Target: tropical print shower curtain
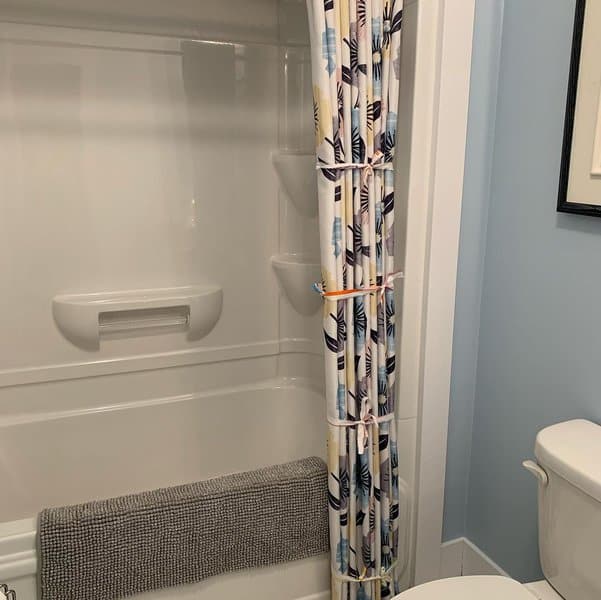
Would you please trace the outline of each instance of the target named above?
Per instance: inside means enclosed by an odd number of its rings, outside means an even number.
[[[307,0],[311,41],[317,169],[319,199],[322,281],[319,290],[324,298],[324,328],[329,435],[328,444],[330,533],[332,560],[332,600],[375,600],[392,596],[398,591],[395,574],[399,525],[398,460],[395,421],[395,315],[393,285],[398,275],[394,270],[394,182],[392,166],[395,147],[399,83],[402,0]]]

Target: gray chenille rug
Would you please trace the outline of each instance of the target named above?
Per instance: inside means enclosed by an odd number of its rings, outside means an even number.
[[[232,571],[266,566],[309,557],[328,551],[327,470],[322,459],[313,457],[294,462],[184,485],[72,506],[46,509],[40,513],[38,530],[40,561],[39,580],[41,600],[111,600],[162,588],[201,581],[209,577]]]

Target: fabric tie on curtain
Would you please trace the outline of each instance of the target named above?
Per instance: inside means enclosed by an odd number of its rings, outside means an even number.
[[[332,553],[332,600],[375,600],[388,598],[398,592],[395,570],[398,555],[399,505],[398,459],[395,420],[395,315],[393,286],[400,273],[394,271],[394,181],[393,166],[398,105],[402,0],[307,0],[311,40],[322,272],[322,282],[318,289],[324,299],[324,327],[328,421],[328,482],[330,540]]]

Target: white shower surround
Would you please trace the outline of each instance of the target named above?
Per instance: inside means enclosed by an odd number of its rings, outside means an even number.
[[[307,254],[318,234],[314,219],[299,220],[289,199],[280,193],[271,153],[290,144],[312,139],[310,88],[303,89],[303,20],[279,24],[277,11],[289,0],[257,0],[255,14],[242,17],[247,2],[173,3],[170,20],[163,2],[128,0],[118,2],[25,1],[9,7],[0,0],[0,161],[4,166],[0,251],[6,287],[0,325],[5,342],[0,350],[0,579],[16,591],[19,600],[35,600],[36,569],[34,545],[35,515],[43,506],[67,504],[179,484],[325,452],[325,425],[318,315],[300,316],[282,295],[269,258],[284,252]],[[95,350],[77,347],[64,338],[52,317],[52,298],[58,295],[199,285],[223,288],[223,311],[213,330],[197,341],[180,332],[102,340]],[[328,590],[328,561],[325,555],[289,565],[217,577],[195,586],[147,594],[145,598],[244,597],[298,599]],[[295,89],[294,101],[281,110],[282,85]],[[285,145],[279,131],[289,132]]]
[[[167,157],[163,185],[171,186],[169,198],[155,186],[146,186],[144,222],[134,206],[112,209],[124,234],[107,253],[92,244],[114,234],[99,209],[105,192],[83,212],[66,215],[65,184],[59,178],[52,211],[25,202],[48,185],[10,195],[18,200],[0,235],[8,282],[2,326],[12,344],[4,344],[0,356],[0,448],[3,432],[28,423],[49,424],[41,439],[52,430],[53,419],[84,417],[101,420],[106,413],[188,403],[233,398],[243,389],[262,406],[262,396],[295,398],[299,408],[320,391],[314,389],[321,372],[319,317],[299,316],[279,290],[268,259],[276,253],[311,253],[315,247],[318,226],[307,219],[301,227],[294,205],[279,188],[267,155],[277,148],[291,150],[278,136],[278,128],[267,116],[278,112],[276,101],[261,107],[254,121],[266,126],[266,136],[251,146],[266,155],[265,163],[239,166],[243,171],[228,179],[227,198],[247,198],[250,180],[260,201],[246,221],[261,224],[261,235],[244,255],[229,264],[229,271],[214,268],[195,238],[200,226],[210,249],[213,232],[199,218],[224,222],[205,197],[193,195],[203,177],[188,165],[183,173],[175,170],[183,142],[166,137],[153,139],[144,170],[136,167],[123,192],[126,198]],[[406,274],[403,291],[398,424],[401,475],[413,489],[416,463],[419,483],[415,501],[417,554],[403,582],[438,577],[446,444],[446,420],[459,220],[474,0],[405,0],[400,138],[399,192],[399,238]],[[148,105],[138,118],[173,128],[189,117],[181,74],[168,65],[181,49],[179,36],[199,35],[206,40],[237,34],[249,24],[245,42],[233,45],[247,52],[248,63],[277,74],[280,65],[277,2],[262,0],[252,19],[235,18],[244,12],[232,4],[230,24],[220,8],[182,34],[182,23],[191,23],[190,14],[164,24],[163,3],[153,1],[148,20],[138,20],[142,3],[130,0],[104,5],[131,13],[122,33],[5,23],[0,28],[0,55],[5,55],[8,40],[20,36],[36,44],[39,34],[59,45],[69,35],[72,49],[88,43],[118,48],[133,58],[151,45],[155,69],[143,69],[125,85],[135,87]],[[176,336],[117,341],[97,355],[74,350],[59,335],[48,313],[51,296],[58,294],[190,283],[199,271],[224,287],[224,315],[214,331],[203,342],[187,346]],[[290,598],[324,599],[321,576],[328,571],[325,559],[291,565],[285,581],[295,590]],[[281,592],[283,569],[220,577],[211,584],[231,595],[237,590],[260,593],[269,580]],[[0,567],[25,558],[6,532],[18,525],[0,503]],[[48,25],[88,26],[85,11],[71,12],[77,0],[63,0],[61,11],[43,13]],[[10,450],[28,452],[42,461],[49,459],[47,448],[36,439],[12,438]],[[90,116],[125,115],[132,108],[100,95]],[[209,153],[196,149],[195,157],[213,174],[212,160],[218,160],[229,144],[225,142]],[[27,2],[7,10],[0,1],[0,23],[5,9],[11,21],[28,20]],[[246,92],[258,101],[266,85],[277,99],[278,79],[268,78]],[[25,485],[3,460],[0,473],[4,485]],[[248,327],[242,327],[234,318],[250,307],[256,311]],[[52,145],[56,160],[74,155],[68,144]],[[144,224],[133,247],[124,224]],[[292,47],[290,54],[298,59],[296,76],[302,76],[302,45]],[[157,234],[165,239],[165,248],[149,263]],[[302,19],[295,18],[285,24],[297,44],[303,33],[293,30]],[[0,160],[6,165],[15,159],[0,142]],[[112,63],[128,72],[118,52],[112,51]],[[49,153],[42,139],[32,158]],[[233,122],[230,131],[244,134],[243,122]],[[97,177],[89,183],[110,187],[110,180]],[[32,572],[19,582],[33,590]],[[159,94],[158,106],[151,97],[158,87],[170,94]],[[128,34],[138,26],[154,36]],[[164,484],[151,476],[144,485],[152,487]],[[18,599],[33,600],[25,586]],[[461,77],[452,82],[442,76],[443,71]],[[44,164],[30,159],[28,165],[43,170]],[[1,118],[14,114],[0,104]],[[50,226],[61,243],[53,246]],[[234,240],[247,233],[243,227],[232,236]],[[95,227],[84,236],[91,216]],[[223,113],[208,116],[218,123]],[[264,413],[256,427],[266,426]],[[123,263],[126,255],[137,268]],[[67,252],[74,247],[79,253],[72,257]]]

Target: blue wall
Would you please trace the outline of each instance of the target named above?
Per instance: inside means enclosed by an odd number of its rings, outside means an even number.
[[[503,4],[497,0],[479,0],[476,6],[465,171],[460,240],[454,334],[446,477],[444,526],[444,540],[464,536],[472,431],[472,419],[474,407],[480,307],[492,158]]]
[[[521,467],[522,459],[531,455],[536,434],[543,426],[578,416],[601,422],[601,387],[598,376],[601,364],[601,324],[595,315],[601,303],[601,219],[555,213],[574,6],[574,0],[504,0],[498,80],[494,74],[484,78],[496,93],[496,100],[482,99],[488,108],[474,105],[479,99],[472,94],[470,113],[470,143],[492,124],[482,122],[481,111],[490,110],[494,123],[488,155],[492,157],[489,188],[474,209],[484,222],[485,249],[482,274],[468,265],[482,248],[478,243],[463,243],[458,286],[452,407],[447,486],[447,537],[465,534],[510,574],[523,581],[540,577],[537,546],[536,491],[535,481]],[[462,237],[475,238],[470,193],[475,179],[481,178],[477,157],[468,154],[465,209],[462,219]],[[473,348],[474,323],[466,317],[480,285],[481,294],[475,352]],[[456,497],[467,477],[467,510],[458,516]],[[472,415],[468,399],[475,355],[477,354]],[[471,445],[458,451],[471,432]],[[465,349],[466,328],[472,345]],[[465,456],[469,455],[469,469],[466,476]],[[482,25],[480,17],[476,23],[476,35]]]

